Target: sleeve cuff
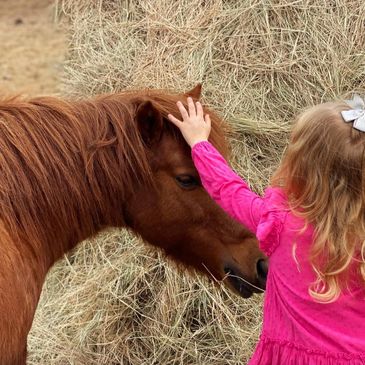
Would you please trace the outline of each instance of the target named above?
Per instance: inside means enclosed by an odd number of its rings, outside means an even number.
[[[193,145],[192,150],[193,151],[198,150],[202,148],[204,149],[205,148],[209,148],[213,147],[211,143],[209,141],[205,140],[198,142]]]

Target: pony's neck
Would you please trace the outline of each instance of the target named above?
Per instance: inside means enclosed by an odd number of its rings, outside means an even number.
[[[27,241],[36,256],[40,254],[45,266],[50,266],[64,253],[72,248],[79,242],[108,226],[125,226],[123,206],[129,195],[133,193],[133,186],[142,182],[149,174],[149,168],[140,137],[133,123],[133,106],[120,100],[117,95],[109,95],[95,100],[69,103],[53,98],[37,98],[25,103],[15,100],[0,104],[0,115],[7,123],[0,127],[5,137],[0,142],[0,150],[9,150],[1,156],[1,163],[4,169],[1,197],[1,216],[10,230]]]

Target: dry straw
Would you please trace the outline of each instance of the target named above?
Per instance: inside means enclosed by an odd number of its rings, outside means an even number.
[[[243,0],[118,0],[65,0],[58,3],[58,15],[70,24],[70,47],[65,79],[66,94],[81,96],[140,87],[159,87],[182,91],[203,81],[205,102],[216,109],[230,123],[234,165],[257,191],[262,191],[279,160],[286,143],[291,121],[301,108],[351,92],[364,90],[365,56],[365,2],[358,0],[265,1]],[[261,322],[261,297],[243,300],[221,288],[217,289],[205,279],[181,274],[158,253],[152,251],[126,232],[110,231],[85,244],[54,268],[47,281],[30,338],[30,364],[106,364],[151,365],[186,364],[233,365],[246,364],[259,334]]]

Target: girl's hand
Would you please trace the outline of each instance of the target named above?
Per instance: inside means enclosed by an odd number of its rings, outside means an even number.
[[[207,141],[211,130],[211,121],[209,115],[207,114],[204,116],[202,105],[199,101],[194,104],[193,99],[189,96],[187,100],[188,106],[188,112],[184,106],[181,102],[177,102],[177,106],[181,114],[183,121],[181,121],[172,115],[170,113],[168,116],[169,120],[179,128],[184,138],[188,144],[192,147],[199,142],[203,141]]]

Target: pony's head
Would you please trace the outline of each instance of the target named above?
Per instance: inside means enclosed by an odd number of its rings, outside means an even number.
[[[267,268],[266,259],[259,250],[256,239],[250,232],[228,216],[208,195],[203,188],[191,157],[191,152],[178,129],[166,119],[169,113],[178,115],[177,100],[186,103],[187,94],[196,100],[200,97],[201,85],[186,94],[174,94],[159,90],[129,91],[98,96],[92,99],[68,102],[55,98],[35,98],[28,101],[15,98],[3,101],[0,107],[1,118],[8,122],[2,124],[1,153],[1,213],[9,230],[18,239],[27,240],[33,248],[43,247],[45,270],[65,252],[84,239],[108,226],[128,226],[153,245],[161,247],[175,261],[209,274],[219,280],[223,280],[243,296],[247,297],[265,287]],[[227,158],[228,150],[224,134],[224,123],[216,113],[206,108],[212,120],[211,142]]]
[[[168,113],[178,115],[176,103],[180,99],[185,105],[188,94],[196,100],[200,98],[201,86],[199,85],[185,94],[171,94],[161,91],[149,91],[136,93],[131,99],[135,107],[135,119],[146,153],[147,162],[150,167],[151,183],[142,183],[137,185],[125,204],[126,208],[124,213],[126,222],[129,226],[151,244],[161,247],[175,261],[209,274],[218,280],[223,280],[243,297],[249,297],[252,293],[261,291],[265,286],[267,271],[267,262],[263,254],[259,251],[257,241],[250,232],[228,216],[208,195],[201,184],[198,173],[192,161],[190,149],[181,136],[179,131],[167,118]],[[212,121],[212,129],[210,140],[224,156],[228,158],[228,150],[224,132],[224,124],[217,114],[205,107],[205,112],[209,113]]]

